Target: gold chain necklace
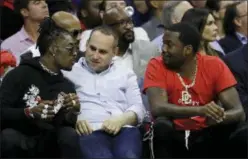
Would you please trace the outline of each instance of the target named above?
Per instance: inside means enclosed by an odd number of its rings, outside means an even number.
[[[187,86],[179,73],[176,73],[179,78],[179,79],[181,83],[185,89],[185,91],[184,89],[181,93],[181,102],[184,104],[192,104],[192,99],[191,95],[188,90],[190,88],[194,86],[196,81],[197,72],[198,68],[197,59],[196,62],[196,66],[194,74],[192,83],[188,85]]]
[[[50,74],[54,76],[58,75],[58,73],[56,73],[47,68],[45,65],[40,62],[39,62],[43,70]]]

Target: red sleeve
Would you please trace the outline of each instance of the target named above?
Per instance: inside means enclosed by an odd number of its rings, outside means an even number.
[[[163,62],[157,58],[152,58],[154,59],[151,59],[147,66],[146,73],[145,71],[144,86],[143,93],[145,93],[146,89],[150,87],[156,87],[165,88],[165,77],[164,72],[166,71],[165,68],[161,62]]]
[[[228,88],[235,86],[237,83],[237,82],[230,70],[227,66],[221,59],[218,59],[215,61],[216,65],[216,71],[214,69],[214,72],[216,72],[215,84],[215,91],[217,94]]]

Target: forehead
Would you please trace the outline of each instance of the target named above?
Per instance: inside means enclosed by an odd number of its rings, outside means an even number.
[[[220,3],[220,7],[221,9],[225,8],[230,4],[234,3],[236,1],[230,0],[221,0]]]
[[[77,39],[72,37],[69,33],[62,33],[60,37],[59,35],[56,41],[61,44],[66,45],[72,45],[77,44],[78,40]]]
[[[127,3],[123,0],[106,0],[105,4],[107,5],[105,6],[113,5],[115,5],[118,4],[116,5],[120,4],[122,5],[125,4]]]
[[[245,1],[241,2],[241,3],[237,5],[237,9],[241,12],[247,12],[247,1]]]
[[[91,36],[91,38],[89,40],[89,45],[93,45],[95,47],[99,49],[108,50],[113,48],[114,40],[115,40],[114,37],[110,35],[106,35],[102,33],[99,31],[95,31]]]
[[[171,41],[175,43],[179,42],[179,38],[178,40],[179,36],[179,33],[177,32],[166,30],[165,30],[163,38],[164,41]]]
[[[215,21],[215,20],[212,14],[209,14],[207,18],[207,22],[211,21]]]

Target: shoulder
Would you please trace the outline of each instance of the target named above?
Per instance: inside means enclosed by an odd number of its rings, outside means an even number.
[[[18,42],[20,31],[18,31],[18,32],[14,34],[8,38],[4,40],[1,44],[1,48],[6,49],[10,49],[8,48],[13,46],[14,45],[12,44]]]

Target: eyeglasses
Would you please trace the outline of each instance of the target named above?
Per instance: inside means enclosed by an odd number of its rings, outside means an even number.
[[[109,26],[113,26],[111,27],[116,26],[117,26],[117,25],[121,27],[127,27],[125,26],[129,25],[133,26],[133,22],[131,18],[127,18],[129,19],[121,20],[115,23],[109,24]]]
[[[74,30],[69,33],[71,33],[73,37],[75,37],[79,36],[82,32],[82,30],[80,29],[78,30]]]

